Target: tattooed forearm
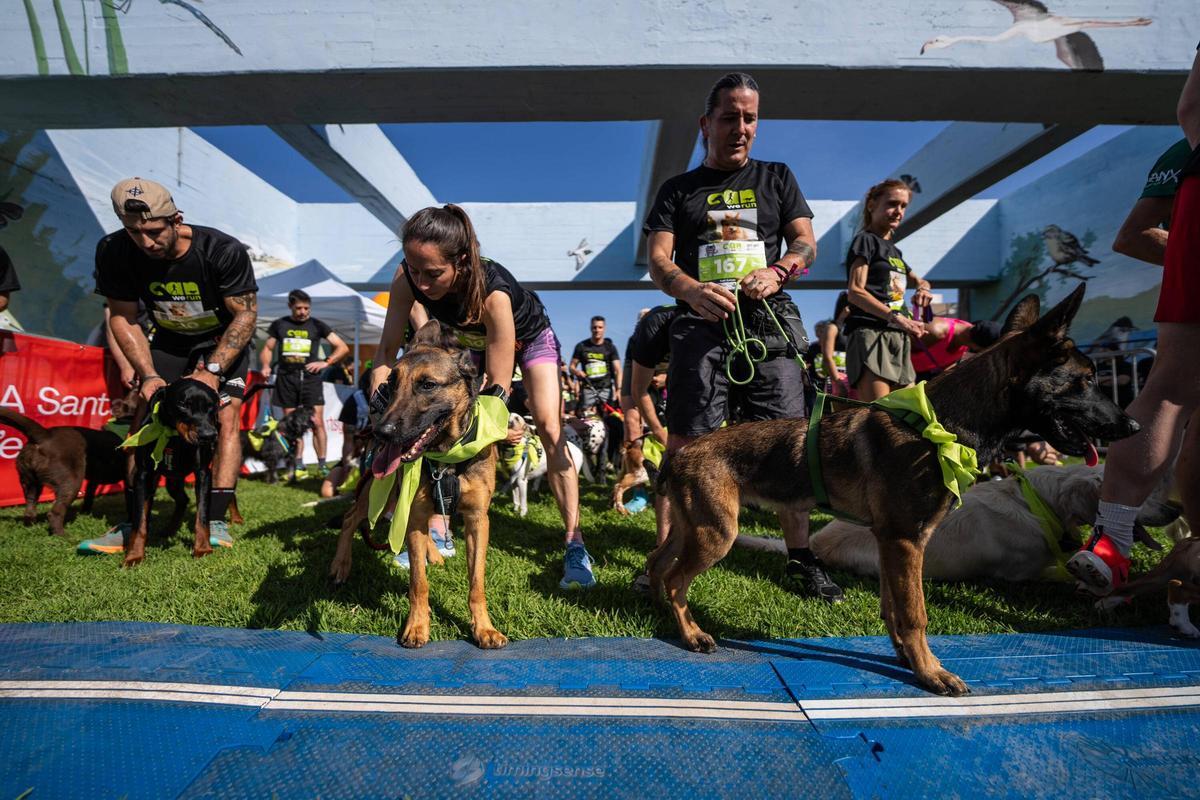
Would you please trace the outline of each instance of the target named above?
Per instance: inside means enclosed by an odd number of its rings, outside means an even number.
[[[211,357],[213,361],[221,365],[222,370],[228,369],[242,351],[249,343],[254,334],[257,317],[257,293],[251,292],[246,294],[225,298],[226,306],[235,316],[225,331]]]
[[[803,267],[811,267],[815,260],[816,256],[816,251],[815,246],[803,239],[798,238],[789,245],[787,252],[788,254],[798,256]]]

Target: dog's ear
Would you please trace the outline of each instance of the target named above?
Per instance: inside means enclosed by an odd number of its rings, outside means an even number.
[[[443,347],[443,332],[441,323],[435,319],[429,319],[415,334],[411,342],[411,346],[424,345],[438,347]]]
[[[1055,341],[1059,341],[1066,338],[1071,323],[1082,303],[1086,288],[1086,284],[1081,281],[1076,289],[1038,321],[1032,328],[1033,332],[1041,338]]]
[[[1040,309],[1040,302],[1037,295],[1031,294],[1024,297],[1009,314],[1002,329],[1002,335],[1015,331],[1022,331],[1032,326],[1038,321]]]
[[[476,388],[476,379],[478,372],[469,350],[464,349],[457,355],[456,365],[461,377],[466,381],[471,388],[473,394]]]

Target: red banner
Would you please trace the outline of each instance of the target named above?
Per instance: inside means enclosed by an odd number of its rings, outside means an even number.
[[[111,375],[106,364],[107,354],[104,349],[18,333],[0,331],[0,406],[18,412],[47,427],[76,426],[98,429],[110,419],[110,387],[120,387],[113,368]],[[15,468],[15,459],[25,444],[25,435],[0,423],[0,506],[23,505],[24,499]],[[52,499],[52,491],[43,490],[42,500]]]

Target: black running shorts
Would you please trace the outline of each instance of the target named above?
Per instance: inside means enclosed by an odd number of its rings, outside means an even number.
[[[323,384],[319,374],[313,375],[302,369],[277,370],[275,384],[272,390],[272,404],[287,409],[303,405],[316,406],[324,404]]]

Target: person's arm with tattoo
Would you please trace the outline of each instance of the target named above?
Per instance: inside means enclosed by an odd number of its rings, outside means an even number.
[[[810,218],[800,217],[791,221],[785,226],[784,235],[788,245],[786,252],[766,269],[756,270],[746,275],[741,284],[742,290],[753,299],[761,299],[777,293],[794,277],[800,274],[815,262],[817,248]]]
[[[234,315],[211,355],[207,359],[208,363],[216,363],[220,366],[222,374],[226,372],[249,343],[254,335],[257,318],[257,292],[249,292],[224,298],[226,308]],[[204,364],[200,364],[191,377],[217,390],[221,378],[205,369]]]
[[[651,231],[648,237],[649,271],[651,279],[659,289],[668,295],[684,302],[695,312],[706,320],[717,321],[725,319],[736,308],[733,294],[715,282],[705,283],[688,276],[671,258],[674,248],[675,237],[673,231]]]

